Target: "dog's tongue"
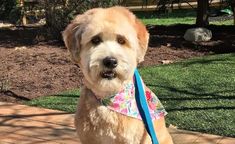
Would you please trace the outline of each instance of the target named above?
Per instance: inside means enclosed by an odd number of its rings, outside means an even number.
[[[116,76],[115,72],[111,71],[106,71],[101,74],[101,75],[103,78],[112,79],[116,77]]]

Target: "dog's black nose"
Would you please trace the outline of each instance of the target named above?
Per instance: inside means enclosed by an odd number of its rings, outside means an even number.
[[[118,64],[117,59],[113,57],[107,57],[103,59],[103,63],[105,67],[112,69],[116,67]]]

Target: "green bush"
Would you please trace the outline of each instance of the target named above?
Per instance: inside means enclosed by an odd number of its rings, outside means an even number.
[[[10,11],[10,12],[7,18],[8,21],[14,24],[19,24],[22,22],[20,20],[23,15],[23,11],[22,7],[16,6]]]
[[[12,23],[15,24],[20,24],[21,21],[19,20],[22,18],[24,11],[23,7],[21,6],[20,5],[19,0],[1,0],[0,3],[0,19],[3,20],[7,20]]]
[[[66,26],[74,17],[75,15],[80,14],[89,9],[97,7],[109,7],[118,4],[119,0],[45,0],[45,4],[44,2],[46,13],[46,19],[48,34],[54,38],[57,39],[61,40],[61,32]]]
[[[16,8],[17,2],[17,0],[1,0],[0,3],[0,19],[3,20],[8,19],[8,17],[11,11],[15,8]]]

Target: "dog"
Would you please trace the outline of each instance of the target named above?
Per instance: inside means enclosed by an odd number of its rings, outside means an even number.
[[[125,110],[121,109],[119,113],[114,104],[109,105],[110,102],[114,100],[114,95],[120,92],[119,96],[126,92],[132,95],[133,91],[133,75],[138,63],[143,62],[146,51],[147,51],[149,35],[145,27],[140,20],[137,19],[134,14],[124,7],[114,6],[116,7],[104,8],[96,8],[89,10],[83,14],[76,16],[74,20],[69,24],[63,32],[63,38],[66,46],[71,54],[71,58],[75,63],[79,65],[84,76],[84,85],[81,89],[81,92],[75,117],[75,125],[77,133],[82,144],[150,144],[151,140],[150,137],[145,129],[143,122],[138,116],[129,116],[125,115]],[[160,144],[173,144],[172,139],[165,125],[164,114],[153,121],[158,140]],[[125,98],[118,97],[121,103],[125,103]],[[129,95],[129,100],[133,102],[134,97]],[[132,109],[136,112],[136,107]]]

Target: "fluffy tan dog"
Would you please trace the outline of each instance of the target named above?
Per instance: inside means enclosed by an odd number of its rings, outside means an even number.
[[[107,9],[100,8],[92,9],[81,15],[78,15],[67,27],[63,33],[63,37],[67,48],[69,49],[72,58],[80,67],[84,75],[84,83],[78,105],[75,121],[76,130],[80,139],[83,144],[150,144],[151,142],[150,138],[146,131],[143,123],[141,120],[123,115],[109,109],[99,101],[120,91],[125,84],[133,80],[134,71],[138,63],[142,61],[146,52],[148,43],[149,35],[144,25],[128,10],[122,7],[112,7]],[[157,137],[160,144],[171,144],[173,143],[165,125],[164,117],[154,121],[154,126],[157,133]]]

